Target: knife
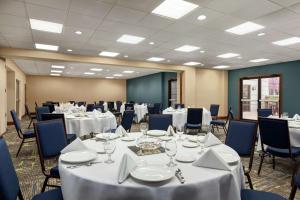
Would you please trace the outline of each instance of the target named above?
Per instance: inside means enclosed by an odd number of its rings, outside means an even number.
[[[182,185],[183,184],[185,183],[185,180],[183,176],[182,177],[182,173],[180,169],[177,169],[175,173],[175,175]]]

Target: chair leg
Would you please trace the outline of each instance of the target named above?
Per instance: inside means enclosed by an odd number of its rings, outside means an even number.
[[[27,128],[29,129],[30,128],[33,121],[32,117],[30,121],[30,122]]]
[[[45,178],[41,192],[43,193],[45,190],[48,183],[49,178],[47,175],[46,178]]]
[[[223,127],[225,135],[227,135],[227,130],[226,126]]]
[[[289,200],[294,200],[297,189],[297,187],[298,186],[294,185],[291,190],[290,197],[289,195]]]
[[[261,158],[261,159],[258,171],[258,175],[260,175],[261,170],[263,162],[265,156],[264,153],[262,153]]]
[[[253,189],[253,186],[251,178],[249,173],[247,173],[245,174],[248,180],[249,185],[250,189],[254,190]]]
[[[275,170],[275,156],[272,156],[272,162],[273,170]]]
[[[19,190],[18,195],[19,200],[24,200],[24,198],[22,194],[21,190]]]
[[[22,141],[17,152],[16,156],[17,158],[19,154],[22,147],[24,143],[24,139],[22,139]]]

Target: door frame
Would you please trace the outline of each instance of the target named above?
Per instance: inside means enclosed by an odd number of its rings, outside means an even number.
[[[239,81],[239,108],[239,119],[244,120],[252,120],[250,119],[243,119],[242,114],[242,102],[241,102],[243,86],[243,80],[258,79],[258,108],[262,107],[261,106],[261,101],[260,103],[261,95],[261,79],[266,78],[279,77],[279,116],[282,112],[282,78],[282,74],[273,74],[269,75],[252,76],[242,77],[241,77]]]

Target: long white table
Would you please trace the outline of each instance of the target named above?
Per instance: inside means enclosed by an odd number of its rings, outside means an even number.
[[[231,167],[231,171],[219,170],[207,168],[196,167],[189,163],[177,163],[176,167],[181,169],[186,180],[185,184],[181,184],[175,177],[166,182],[160,183],[153,183],[151,184],[137,181],[129,177],[123,184],[118,184],[118,170],[123,154],[127,153],[137,162],[143,161],[149,164],[156,164],[165,165],[169,160],[165,153],[145,156],[136,156],[127,146],[135,145],[135,142],[124,142],[117,138],[116,145],[116,149],[112,157],[115,163],[111,164],[101,163],[86,167],[81,167],[74,169],[65,168],[67,166],[59,161],[59,168],[62,186],[63,196],[65,200],[93,200],[97,199],[106,200],[179,200],[187,199],[192,200],[240,200],[240,191],[244,186],[244,176],[241,162]],[[184,148],[181,143],[178,143],[178,154],[183,153],[193,154],[198,157],[199,148]],[[223,144],[212,147],[216,150],[225,152],[229,152],[238,156],[234,150]],[[86,140],[85,142],[89,148],[96,149],[103,143],[92,140]],[[98,160],[102,161],[106,159],[106,155],[98,154]],[[141,133],[129,133],[138,137]]]

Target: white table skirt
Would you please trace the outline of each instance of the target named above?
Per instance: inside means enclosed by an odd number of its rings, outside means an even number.
[[[67,133],[73,133],[77,135],[77,137],[83,136],[88,134],[92,132],[96,133],[100,133],[108,129],[116,129],[117,125],[117,122],[115,116],[111,113],[110,113],[106,115],[107,116],[101,118],[97,117],[84,117],[68,118],[66,115],[65,120]]]
[[[163,112],[163,114],[172,114],[173,116],[173,126],[177,128],[184,127],[187,121],[187,111],[188,110],[184,109],[177,111],[178,110],[169,111],[167,110],[169,109],[165,109]],[[212,120],[211,113],[207,109],[203,108],[202,125],[210,125],[210,123]]]
[[[112,157],[115,163],[111,164],[101,163],[93,165],[89,167],[82,167],[74,169],[68,169],[65,164],[59,163],[59,168],[62,186],[63,196],[65,200],[94,200],[98,199],[105,200],[178,200],[190,199],[188,200],[240,200],[240,190],[244,187],[244,176],[241,162],[236,165],[231,167],[233,171],[218,170],[206,168],[196,167],[189,163],[177,163],[177,167],[181,169],[186,180],[186,184],[180,184],[178,180],[174,177],[169,181],[162,183],[156,183],[148,184],[136,181],[129,177],[123,184],[118,184],[117,178],[118,174],[118,170],[123,154],[127,153],[138,162],[140,160],[152,164],[159,164],[164,165],[168,162],[168,158],[166,154],[160,154],[138,157],[126,147],[135,144],[135,142],[123,142],[117,139],[116,149]],[[181,143],[178,143],[178,153],[190,153],[198,156],[199,148],[186,148],[182,147]],[[222,144],[212,148],[223,151],[228,151],[237,155],[232,149]],[[91,148],[95,148],[103,143],[92,140],[86,140],[85,143]],[[99,154],[97,159],[102,160],[107,159],[106,155]],[[141,134],[131,133],[133,135],[139,136]]]
[[[148,112],[148,110],[147,105],[141,105],[135,104],[134,106],[134,110],[137,118],[137,122],[140,122]],[[122,104],[121,109],[120,107],[120,111],[122,114],[125,110],[125,104]]]

